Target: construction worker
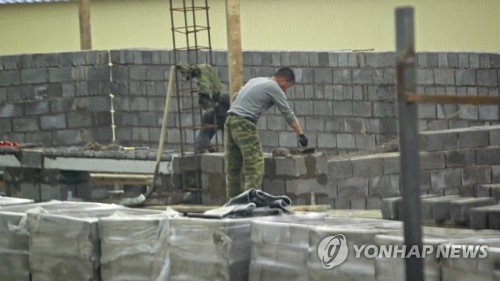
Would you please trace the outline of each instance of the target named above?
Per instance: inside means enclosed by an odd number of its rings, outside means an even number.
[[[225,135],[224,139],[226,180],[226,194],[228,198],[234,197],[246,190],[253,188],[260,189],[264,172],[264,159],[257,129],[257,122],[262,113],[275,105],[284,117],[289,125],[298,135],[299,142],[303,147],[307,147],[308,141],[294,113],[287,102],[285,91],[295,84],[295,74],[289,67],[282,67],[272,77],[260,77],[249,80],[239,91],[236,95],[229,111],[225,124]],[[245,180],[242,189],[241,179]]]
[[[224,130],[224,123],[226,119],[227,115],[227,111],[230,105],[229,100],[229,94],[221,94],[219,101],[215,105],[214,107],[207,110],[203,112],[201,121],[202,125],[217,125],[217,127],[208,127],[200,129],[196,134],[195,141],[196,151],[200,153],[208,149],[210,152],[210,144],[212,139],[216,133],[218,129]]]

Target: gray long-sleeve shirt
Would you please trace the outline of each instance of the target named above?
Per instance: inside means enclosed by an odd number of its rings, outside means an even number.
[[[276,105],[279,110],[290,125],[297,121],[295,114],[291,109],[287,101],[285,94],[276,82],[268,77],[261,77],[257,78],[254,78],[248,81],[240,90],[234,100],[229,111],[227,111],[243,117],[249,117],[257,121],[264,112],[274,105]]]

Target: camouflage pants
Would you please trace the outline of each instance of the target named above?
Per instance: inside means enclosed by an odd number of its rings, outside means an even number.
[[[229,199],[251,188],[261,189],[262,180],[264,172],[264,159],[261,146],[258,135],[256,125],[252,122],[243,118],[228,116],[225,125],[224,145],[225,151],[226,187],[226,194]],[[241,181],[243,179],[243,189]]]

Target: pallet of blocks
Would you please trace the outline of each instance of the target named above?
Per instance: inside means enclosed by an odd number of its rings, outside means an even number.
[[[117,212],[111,216],[99,219],[98,224],[99,235],[101,243],[100,271],[102,281],[112,281],[125,280],[144,281],[167,280],[169,267],[168,247],[169,223],[169,218],[178,216],[178,213],[170,210],[164,212],[156,211],[147,211],[135,210],[134,213]]]

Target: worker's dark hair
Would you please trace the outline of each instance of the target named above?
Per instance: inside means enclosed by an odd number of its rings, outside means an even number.
[[[285,78],[287,81],[293,83],[291,84],[295,84],[295,75],[292,69],[288,67],[282,67],[275,72],[274,76],[276,77]]]

